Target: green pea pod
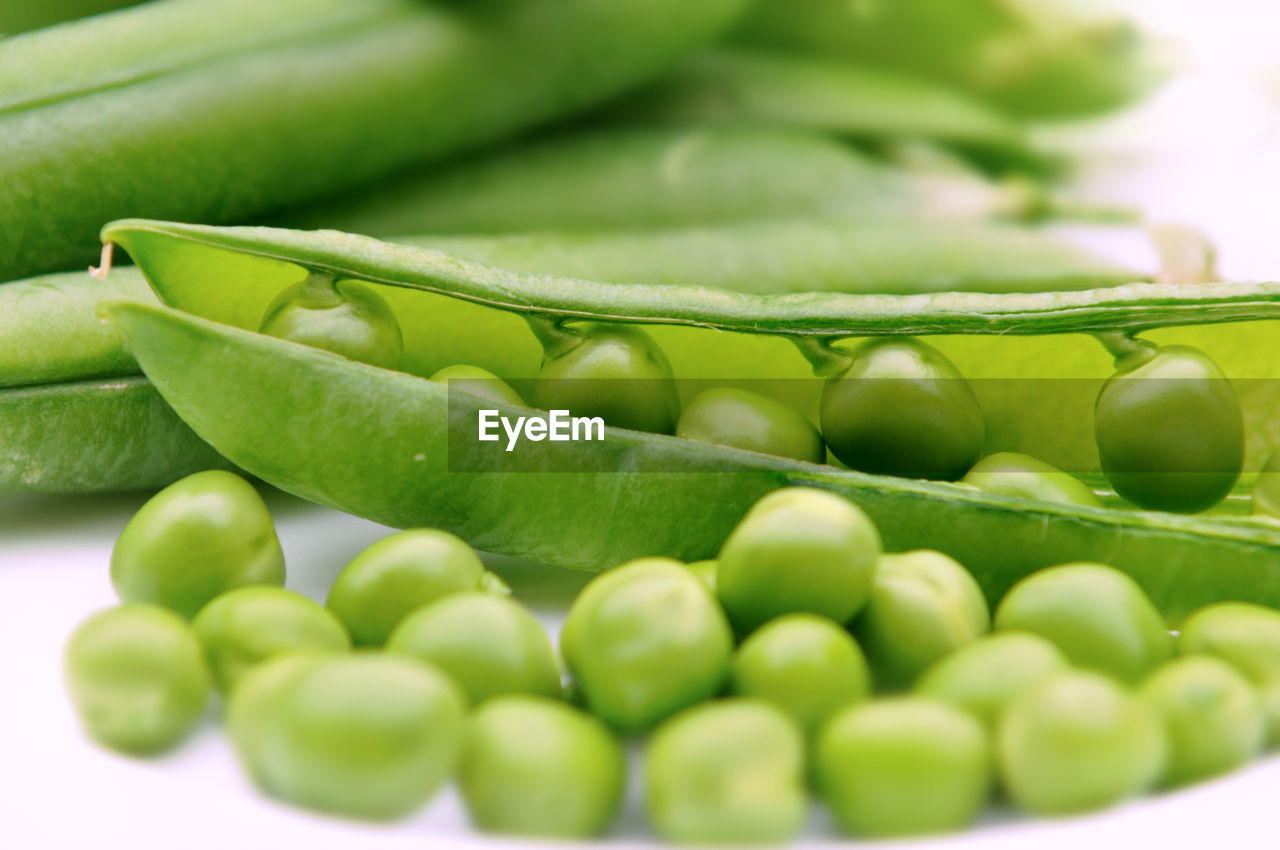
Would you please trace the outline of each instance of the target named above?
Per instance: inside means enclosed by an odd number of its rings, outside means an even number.
[[[218,228],[136,221],[113,224],[103,235],[127,248],[168,302],[206,317],[128,301],[106,307],[148,376],[193,429],[247,471],[300,496],[395,526],[431,525],[452,530],[479,548],[567,566],[598,570],[637,555],[663,554],[689,561],[711,556],[751,504],[768,491],[791,485],[817,486],[846,494],[872,517],[890,550],[932,547],[970,565],[990,599],[1036,568],[1078,558],[1114,564],[1136,578],[1171,622],[1215,599],[1244,599],[1280,606],[1280,536],[1270,524],[1233,517],[1197,517],[1027,501],[952,485],[875,476],[652,434],[606,428],[604,440],[572,444],[529,442],[515,471],[506,453],[475,441],[472,419],[452,415],[446,386],[420,378],[446,357],[506,375],[535,375],[542,356],[536,337],[522,326],[588,317],[647,324],[679,374],[785,373],[799,378],[809,367],[788,338],[811,350],[842,336],[908,333],[954,334],[981,345],[952,348],[953,358],[979,350],[997,370],[1017,360],[1009,354],[1025,346],[1034,365],[1047,343],[1060,373],[1106,369],[1106,351],[1080,360],[1068,334],[1232,322],[1232,339],[1271,329],[1263,320],[1280,317],[1280,285],[1135,286],[1089,292],[1000,295],[950,293],[909,298],[818,293],[758,297],[707,289],[612,285],[506,272],[427,251],[340,234]],[[407,330],[402,372],[383,370],[251,331],[275,293],[304,276],[308,268],[375,284]],[[378,411],[376,417],[340,415],[343,410]],[[1044,412],[1058,423],[1071,420],[1059,409]],[[990,540],[1004,541],[993,557]]]
[[[104,222],[128,213],[220,222],[255,215],[356,185],[408,165],[469,149],[588,106],[654,76],[728,25],[744,0],[601,2],[594,0],[520,0],[477,7],[406,0],[164,0],[0,43],[0,221],[0,280],[87,263],[92,236]]]
[[[41,0],[41,2],[11,2],[0,6],[0,36],[10,36],[68,21],[92,16],[136,4],[140,0]]]

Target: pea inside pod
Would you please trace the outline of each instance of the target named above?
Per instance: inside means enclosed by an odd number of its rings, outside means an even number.
[[[997,452],[982,458],[965,475],[961,481],[985,491],[1017,498],[1094,507],[1100,507],[1102,503],[1090,488],[1074,476],[1031,456],[1013,452]]]
[[[726,387],[706,390],[691,399],[681,414],[676,429],[676,435],[683,438],[820,463],[825,460],[825,445],[816,428],[803,416],[794,410],[772,399],[749,391]]]
[[[397,320],[387,303],[367,286],[351,281],[338,282],[330,275],[313,272],[303,281],[283,291],[268,308],[260,329],[264,334],[331,351],[356,361],[390,369],[398,367],[403,349],[403,337]]]

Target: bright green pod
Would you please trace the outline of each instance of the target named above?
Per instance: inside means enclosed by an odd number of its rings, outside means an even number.
[[[63,22],[91,16],[136,4],[140,0],[46,0],[40,3],[12,3],[0,8],[0,35],[9,36],[54,25]]]
[[[1069,667],[1068,659],[1052,642],[1033,634],[1014,631],[1006,631],[985,635],[942,658],[927,669],[917,682],[915,692],[951,704],[971,714],[993,734],[1003,712],[1012,701],[1050,676]]]
[[[398,367],[403,348],[403,338],[396,318],[384,300],[366,286],[334,280],[332,276],[312,273],[303,281],[282,291],[265,313],[260,331],[267,335],[330,351],[356,361],[391,369]]]
[[[968,484],[986,492],[1039,501],[1100,507],[1102,503],[1089,487],[1072,475],[1030,456],[1012,452],[997,452],[981,459],[961,478],[961,483]]]
[[[826,456],[826,448],[821,436],[808,419],[794,410],[770,398],[745,390],[727,387],[704,390],[693,398],[681,413],[675,432],[678,437],[817,463],[822,463]]]

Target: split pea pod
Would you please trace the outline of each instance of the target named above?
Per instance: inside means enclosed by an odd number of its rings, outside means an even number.
[[[1232,338],[1266,339],[1280,313],[1280,285],[1130,286],[1108,290],[1001,295],[958,293],[903,297],[815,293],[761,296],[689,287],[627,286],[513,273],[426,251],[347,235],[131,221],[113,224],[103,235],[127,249],[171,308],[122,302],[105,308],[156,387],[195,431],[244,469],[296,495],[395,526],[433,525],[454,531],[478,547],[565,566],[599,570],[638,555],[661,554],[690,561],[712,555],[748,507],[767,491],[799,484],[845,493],[872,517],[890,550],[933,548],[969,565],[990,599],[1036,568],[1073,559],[1112,563],[1137,579],[1171,622],[1216,599],[1245,599],[1279,606],[1280,534],[1270,525],[1234,517],[1195,517],[1025,500],[948,484],[876,476],[621,428],[606,428],[602,440],[573,443],[529,442],[517,457],[475,439],[475,412],[455,405],[442,385],[415,376],[432,373],[445,361],[470,363],[505,376],[534,376],[543,357],[539,338],[575,333],[574,322],[587,318],[643,325],[664,350],[677,377],[782,374],[801,379],[849,337],[924,333],[953,351],[1006,367],[1024,345],[1032,363],[1047,350],[1060,374],[1106,370],[1107,353],[1093,340],[1087,356],[1070,335],[1121,331],[1135,334],[1184,324],[1191,333],[1229,322]],[[406,332],[401,371],[382,369],[253,332],[275,295],[311,269],[377,286]],[[1074,411],[1060,407],[1045,414],[1069,422]],[[377,417],[343,416],[343,410],[378,411]],[[990,540],[1005,541],[993,557]]]
[[[650,0],[601,3],[594,0],[514,0],[497,4],[428,3],[421,0],[164,0],[0,42],[0,255],[0,280],[89,263],[93,235],[108,220],[133,213],[212,221],[243,219],[359,184],[410,164],[444,157],[589,106],[653,77],[730,24],[744,0]]]

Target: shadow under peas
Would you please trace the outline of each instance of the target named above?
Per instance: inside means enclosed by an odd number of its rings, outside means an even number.
[[[480,553],[485,566],[510,585],[514,597],[538,613],[563,613],[573,599],[586,583],[595,577],[595,573],[539,564],[492,553]]]

